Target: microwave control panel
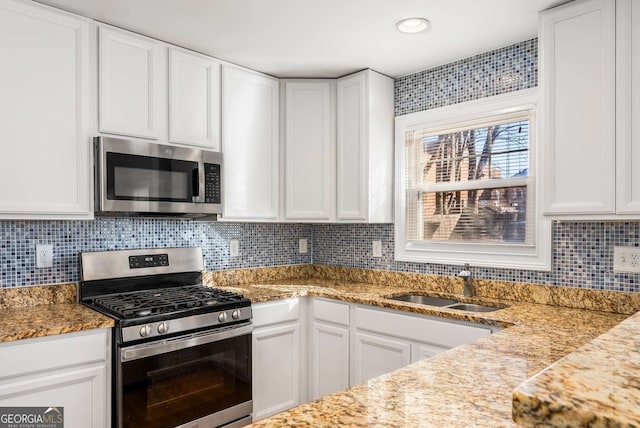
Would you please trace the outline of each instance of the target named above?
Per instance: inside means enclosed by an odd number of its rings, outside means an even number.
[[[221,170],[219,164],[204,163],[205,177],[205,203],[221,204]]]

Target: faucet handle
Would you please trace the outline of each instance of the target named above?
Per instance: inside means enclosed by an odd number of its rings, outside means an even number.
[[[471,276],[470,265],[467,263],[465,263],[463,270],[459,272],[457,276],[464,278],[470,278]]]

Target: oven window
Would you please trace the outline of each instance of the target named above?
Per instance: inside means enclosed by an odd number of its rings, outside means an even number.
[[[122,383],[122,403],[123,427],[172,427],[183,424],[251,400],[251,365],[250,334],[242,336],[122,363],[121,379]]]
[[[194,186],[198,186],[198,162],[107,152],[107,199],[118,200],[160,201],[175,202],[192,202],[192,196],[195,196]]]

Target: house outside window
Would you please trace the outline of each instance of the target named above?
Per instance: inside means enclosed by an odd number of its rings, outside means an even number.
[[[538,208],[536,161],[536,90],[532,89],[407,115],[396,118],[396,260],[453,264],[468,263],[484,266],[550,270],[549,242],[550,227]]]

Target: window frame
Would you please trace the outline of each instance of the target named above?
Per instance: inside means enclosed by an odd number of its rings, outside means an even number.
[[[466,125],[482,127],[482,120],[495,116],[524,111],[533,111],[534,117],[539,117],[537,88],[533,88],[491,97],[400,116],[395,118],[395,188],[396,194],[394,210],[395,219],[395,260],[402,261],[444,264],[456,264],[469,263],[476,266],[533,270],[551,270],[551,222],[543,216],[541,198],[539,192],[542,176],[539,172],[540,160],[538,121],[534,119],[534,123],[530,123],[529,160],[529,174],[526,193],[531,194],[534,206],[531,212],[534,224],[533,244],[498,244],[474,242],[424,241],[410,241],[406,239],[406,142],[405,137],[407,132],[418,130],[434,131],[459,128]]]

